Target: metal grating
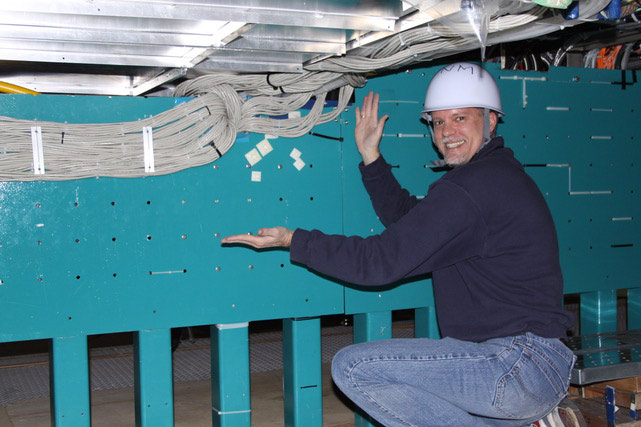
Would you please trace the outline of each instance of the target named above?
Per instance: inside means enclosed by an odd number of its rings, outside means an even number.
[[[641,376],[641,330],[626,331],[579,336],[568,339],[568,346],[577,355],[577,361],[572,372],[571,383],[579,385],[636,376]]]

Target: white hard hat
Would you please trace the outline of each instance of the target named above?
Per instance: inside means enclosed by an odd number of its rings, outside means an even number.
[[[425,119],[430,120],[430,112],[434,111],[460,108],[475,107],[487,109],[497,112],[499,116],[503,116],[500,94],[496,82],[489,72],[478,65],[472,63],[458,62],[444,67],[436,73],[429,84],[426,94],[424,108],[421,114]]]

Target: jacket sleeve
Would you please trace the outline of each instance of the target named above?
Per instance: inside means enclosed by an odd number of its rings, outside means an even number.
[[[392,224],[381,234],[364,238],[356,236],[327,235],[317,230],[310,231],[297,229],[294,233],[290,250],[291,261],[303,264],[316,271],[352,283],[362,285],[382,285],[389,284],[404,278],[426,273],[482,254],[486,238],[487,228],[476,204],[465,190],[455,184],[445,180],[440,180],[432,186],[428,195],[399,220]]]
[[[391,167],[381,155],[377,160],[366,166],[361,162],[359,166],[364,186],[369,195],[374,209],[381,222],[387,227],[398,220],[410,210],[417,205],[418,201],[416,197],[410,195],[408,191],[402,188],[391,171]]]

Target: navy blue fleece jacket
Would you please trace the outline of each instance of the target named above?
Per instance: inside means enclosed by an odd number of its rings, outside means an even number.
[[[354,236],[327,235],[317,230],[295,230],[290,248],[292,261],[304,264],[316,271],[351,283],[363,285],[385,285],[406,278],[431,272],[437,313],[441,335],[475,342],[530,332],[545,337],[564,337],[573,320],[572,315],[562,308],[562,275],[559,262],[558,244],[553,221],[545,200],[534,182],[499,137],[493,139],[475,155],[469,163],[452,169],[429,187],[428,193],[421,201],[402,189],[382,157],[367,166],[360,165],[363,181],[376,212],[386,228],[381,234],[365,238]]]

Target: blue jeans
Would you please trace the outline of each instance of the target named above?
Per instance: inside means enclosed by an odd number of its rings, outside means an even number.
[[[385,426],[512,426],[525,425],[544,417],[566,396],[571,370],[576,357],[559,339],[548,339],[527,333],[521,336],[494,339],[479,343],[446,338],[440,340],[424,339],[394,339],[368,342],[345,347],[336,354],[332,363],[332,375],[336,384],[352,401],[373,418]]]

